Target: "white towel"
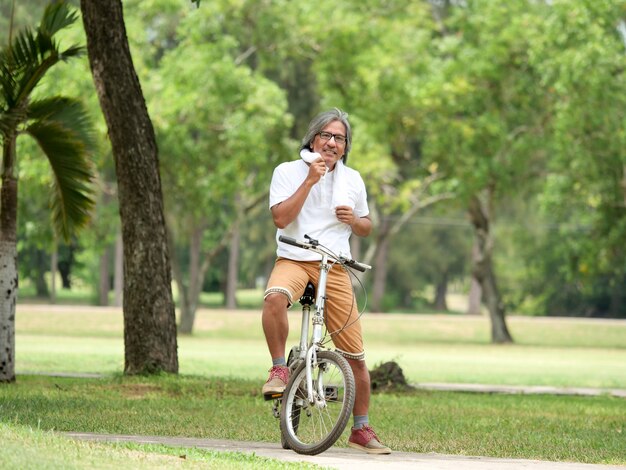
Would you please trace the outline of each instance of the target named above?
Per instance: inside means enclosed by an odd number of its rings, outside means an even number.
[[[342,160],[338,160],[335,166],[334,175],[333,192],[331,206],[334,212],[337,206],[349,206],[354,210],[354,205],[348,196],[346,180],[347,176],[347,170]]]
[[[346,179],[346,168],[341,159],[335,164],[332,197],[329,206],[330,209],[335,210],[338,205],[347,205],[353,207],[348,197],[346,190],[345,177]],[[309,151],[309,150],[305,148],[300,151],[301,159],[310,164],[322,156],[318,153]],[[322,200],[322,206],[328,205],[326,174],[320,179]]]
[[[312,163],[316,160],[322,157],[320,154],[316,152],[312,152],[305,148],[303,148],[300,153],[301,158],[307,163]]]

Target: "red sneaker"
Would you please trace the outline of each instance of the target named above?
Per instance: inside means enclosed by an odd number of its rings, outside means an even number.
[[[391,454],[391,449],[381,443],[373,429],[369,425],[365,425],[360,429],[356,430],[353,428],[348,442],[348,446],[361,450],[370,454]]]
[[[262,389],[263,395],[270,395],[279,394],[283,393],[286,387],[287,383],[289,379],[289,368],[285,366],[274,366],[269,370],[270,374],[267,381],[264,385]]]

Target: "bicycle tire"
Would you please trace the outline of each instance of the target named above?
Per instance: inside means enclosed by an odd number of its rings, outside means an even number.
[[[292,375],[283,395],[280,417],[281,441],[297,453],[307,455],[316,455],[326,450],[334,444],[343,432],[352,413],[355,397],[355,383],[351,368],[344,357],[333,351],[320,351],[317,356],[317,362],[312,371],[313,380],[315,389],[321,374],[323,380],[325,399],[325,404],[322,408],[309,403],[306,390],[306,370],[304,361],[299,365]]]

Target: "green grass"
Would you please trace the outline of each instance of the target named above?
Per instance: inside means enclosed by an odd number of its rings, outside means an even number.
[[[13,468],[24,467],[31,449],[46,460],[40,468],[60,468],[55,460],[66,455],[76,456],[78,469],[87,466],[82,459],[90,459],[103,467],[142,468],[134,459],[144,457],[151,468],[178,463],[178,450],[162,447],[76,443],[48,430],[194,437],[279,442],[278,423],[258,391],[267,371],[269,359],[261,329],[259,311],[202,310],[198,314],[194,336],[179,337],[180,376],[122,377],[123,362],[122,317],[120,309],[73,306],[18,305],[16,319],[17,383],[0,386],[0,439],[11,443],[0,451],[0,461],[17,462]],[[489,323],[483,318],[440,315],[366,315],[363,320],[369,368],[382,361],[397,360],[410,382],[452,382],[583,387],[626,388],[626,322],[564,319],[509,318],[509,326],[517,343],[499,347],[489,343]],[[626,465],[626,402],[623,398],[474,394],[418,391],[406,394],[374,394],[369,416],[386,443],[399,451],[424,452]],[[29,372],[84,372],[105,374],[103,378],[81,379],[25,374]],[[211,468],[216,457],[196,449],[186,455],[201,468]],[[226,462],[217,460],[219,468],[237,466],[250,456],[228,456]],[[292,343],[298,334],[299,312],[290,313]],[[249,468],[276,468],[275,462],[258,462],[252,457]],[[337,444],[345,445],[346,435]]]
[[[312,465],[302,464],[292,464],[237,452],[219,452],[193,448],[158,445],[142,445],[131,443],[110,444],[80,441],[65,438],[57,433],[19,425],[0,423],[0,438],[3,444],[0,448],[0,460],[5,470],[20,470],[25,468],[50,469],[76,470],[105,468],[160,469],[190,468],[195,469],[235,470],[320,468]]]
[[[363,319],[367,359],[370,369],[380,362],[395,360],[400,364],[409,382],[483,383],[505,385],[545,385],[574,387],[626,388],[626,321],[591,321],[571,319],[544,319],[517,317],[509,318],[509,326],[517,342],[513,345],[500,346],[489,344],[489,324],[485,318],[438,315],[380,315],[366,314]],[[17,344],[16,360],[17,370],[23,372],[63,372],[114,373],[123,370],[122,310],[87,307],[37,306],[18,306],[16,318]],[[268,366],[269,358],[261,328],[259,311],[200,310],[196,322],[194,335],[179,337],[180,373],[217,377],[233,377],[264,380]],[[300,313],[293,311],[290,315],[291,326],[290,343],[296,343]]]
[[[625,464],[624,439],[626,412],[623,399],[604,397],[569,397],[501,395],[421,392],[403,394],[375,394],[372,401],[371,418],[379,433],[390,446],[398,451],[472,455],[614,464]],[[260,395],[258,381],[185,376],[127,377],[117,375],[99,379],[55,378],[44,376],[21,376],[16,384],[0,387],[1,421],[7,424],[46,430],[173,436],[279,442],[278,422],[271,414],[269,405]],[[347,434],[336,445],[346,446]]]
[[[72,285],[72,289],[57,289],[56,294],[56,303],[60,305],[83,305],[88,306],[97,305],[98,297],[96,293],[83,286]],[[240,289],[236,295],[238,306],[243,309],[252,308],[261,308],[263,300],[263,289]],[[36,304],[48,304],[51,300],[48,298],[37,297],[35,286],[27,279],[23,281],[20,279],[20,285],[19,298],[21,303]],[[225,302],[223,293],[219,292],[201,292],[199,299],[199,305],[204,308],[223,308]],[[176,301],[178,299],[178,295],[175,284],[173,284],[173,295]],[[114,304],[114,292],[109,293],[109,303]]]

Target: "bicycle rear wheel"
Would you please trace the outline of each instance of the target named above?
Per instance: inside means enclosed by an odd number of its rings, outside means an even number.
[[[282,436],[290,448],[300,454],[313,455],[319,454],[333,445],[343,432],[352,412],[355,396],[355,384],[352,370],[344,357],[333,351],[322,351],[317,354],[317,363],[312,370],[315,403],[308,402],[305,363],[300,364],[293,374],[284,392],[280,417],[280,425]],[[320,398],[319,387],[321,382],[324,396]]]

